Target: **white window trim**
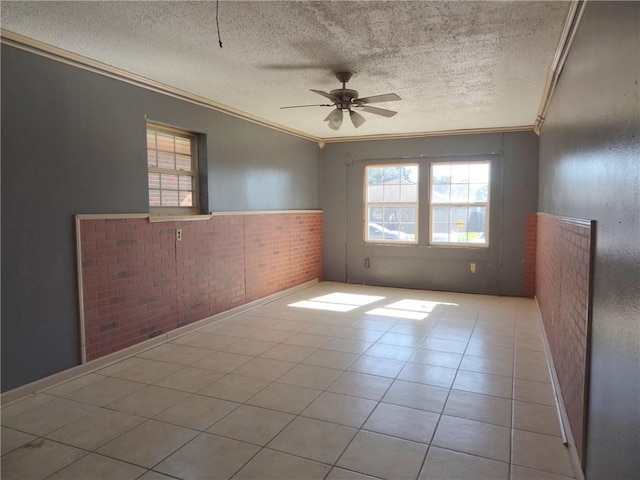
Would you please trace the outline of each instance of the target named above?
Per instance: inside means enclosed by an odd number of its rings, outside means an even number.
[[[367,169],[371,167],[377,168],[392,167],[415,166],[418,170],[418,179],[420,178],[420,165],[415,161],[410,163],[369,163],[364,165],[363,172],[363,239],[365,244],[398,246],[407,245],[419,245],[419,233],[420,211],[419,207],[420,191],[420,184],[418,180],[417,184],[417,198],[415,202],[368,202],[368,180]],[[368,240],[369,224],[368,211],[370,206],[391,207],[413,206],[416,210],[415,219],[415,235],[414,240],[387,240],[383,239],[377,240]]]
[[[491,178],[492,162],[489,160],[480,160],[464,161],[433,162],[429,162],[429,181],[428,194],[429,198],[428,209],[428,245],[436,247],[475,248],[488,248],[490,243],[490,216]],[[487,198],[487,202],[468,202],[432,203],[433,177],[433,166],[464,164],[472,164],[474,163],[485,163],[489,165],[489,173]],[[442,242],[432,241],[433,219],[433,206],[467,206],[471,207],[478,206],[485,206],[485,243],[461,242]]]
[[[152,167],[147,164],[147,173],[158,173],[188,175],[192,177],[194,186],[193,195],[193,206],[189,207],[175,207],[149,206],[150,215],[154,217],[160,217],[183,216],[188,217],[200,214],[199,170],[198,165],[197,135],[189,131],[149,121],[147,121],[145,132],[152,131],[174,135],[189,138],[191,142],[191,154],[192,170],[189,172],[182,170],[178,170],[156,167]],[[149,190],[148,179],[147,181],[147,194]]]

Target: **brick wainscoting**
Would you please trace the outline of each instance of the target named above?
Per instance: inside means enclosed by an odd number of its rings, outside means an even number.
[[[592,235],[594,230],[590,221],[575,220],[539,213],[537,223],[536,286],[536,293],[568,418],[578,453],[584,459],[584,440],[586,415],[588,355],[589,353],[591,262]]]
[[[182,326],[314,279],[322,278],[322,214],[318,211],[305,212],[216,215],[208,220],[151,223],[147,218],[97,219],[80,219],[78,223],[82,262],[80,270],[83,299],[86,360],[93,360]],[[182,241],[176,241],[176,229],[182,229]]]

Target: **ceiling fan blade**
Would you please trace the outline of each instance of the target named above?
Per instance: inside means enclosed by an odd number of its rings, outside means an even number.
[[[332,107],[335,105],[331,104],[312,104],[308,105],[300,105],[288,106],[280,107],[280,109],[300,108],[305,107],[312,107],[323,106],[321,107],[328,106]]]
[[[386,117],[391,117],[397,114],[397,112],[395,111],[390,110],[377,107],[373,107],[364,105],[364,106],[360,107],[363,111],[374,114],[379,115]]]
[[[366,97],[360,98],[356,100],[357,103],[362,104],[378,103],[402,100],[397,94],[393,93],[384,94]]]
[[[336,102],[340,100],[339,98],[334,96],[329,93],[323,91],[311,89],[309,90],[320,95],[326,98],[332,100],[330,101]]]
[[[359,128],[366,120],[363,116],[358,113],[354,111],[350,111],[350,117],[353,124],[355,128]]]
[[[343,118],[343,113],[341,109],[336,109],[324,120],[329,122],[329,128],[334,130],[338,130],[342,124]]]

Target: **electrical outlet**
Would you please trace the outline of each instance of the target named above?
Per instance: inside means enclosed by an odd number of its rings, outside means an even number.
[[[370,268],[370,258],[366,257],[365,259],[364,257],[364,268]]]
[[[176,241],[178,242],[182,241],[182,230],[180,229],[176,229]]]
[[[471,264],[470,262],[470,269],[471,273],[475,274],[476,272],[476,263],[472,262]]]

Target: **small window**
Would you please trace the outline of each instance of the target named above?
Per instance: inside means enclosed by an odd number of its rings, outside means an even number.
[[[431,168],[430,205],[431,220],[430,225],[430,244],[435,245],[446,244],[450,245],[481,246],[488,246],[489,194],[490,180],[490,161],[465,163],[460,162],[450,163],[432,163]]]
[[[166,214],[199,214],[198,195],[198,179],[196,145],[196,137],[193,133],[157,125],[147,124],[147,144],[149,203],[151,212]]]
[[[417,243],[418,179],[418,164],[413,164],[396,165],[371,165],[365,166],[365,241],[375,243]]]

